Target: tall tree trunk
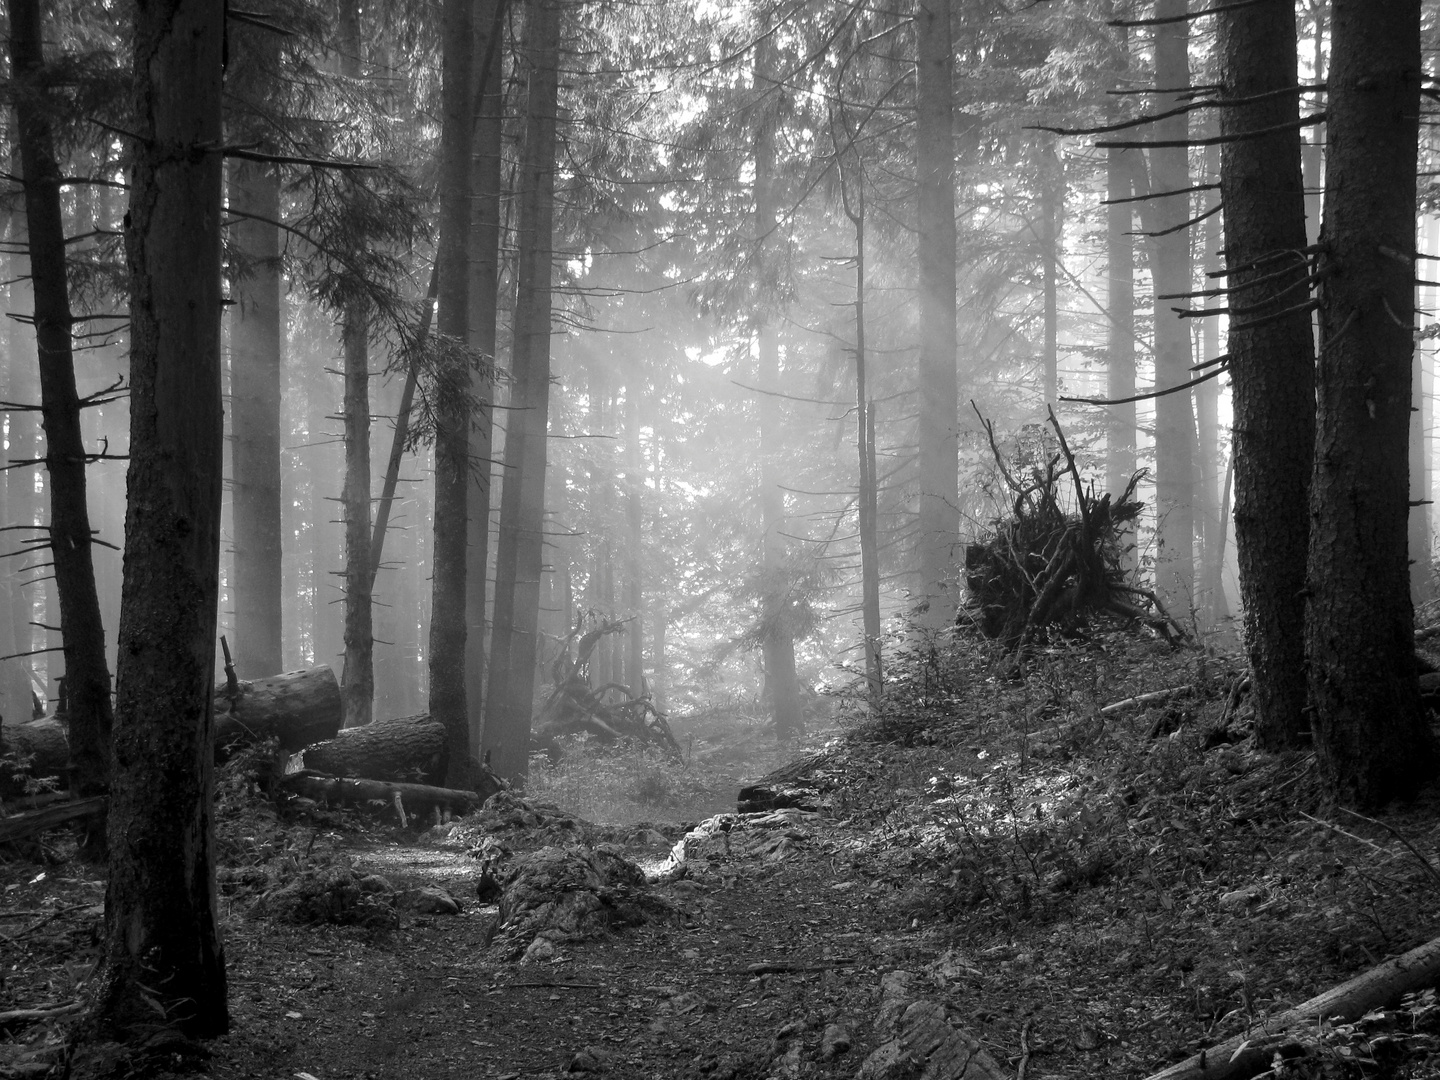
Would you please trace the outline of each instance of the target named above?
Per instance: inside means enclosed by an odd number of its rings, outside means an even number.
[[[1412,602],[1417,606],[1436,599],[1436,584],[1433,566],[1432,493],[1433,488],[1429,454],[1433,396],[1429,393],[1433,372],[1428,340],[1417,338],[1414,346],[1412,368],[1412,402],[1409,433],[1409,490],[1408,545]],[[1434,253],[1436,246],[1436,218],[1426,215],[1421,218],[1417,233],[1417,247],[1421,252]],[[1422,295],[1422,287],[1417,285],[1414,306],[1417,311],[1429,310]]]
[[[921,624],[934,630],[952,625],[956,611],[953,558],[959,530],[958,464],[958,397],[956,315],[956,242],[954,165],[952,0],[916,0],[914,15],[916,43],[916,157],[920,348],[919,353],[919,593],[928,603]]]
[[[525,8],[525,46],[520,57],[528,76],[524,151],[517,182],[520,202],[511,402],[504,454],[504,474],[498,542],[489,690],[482,747],[494,772],[509,780],[523,780],[528,770],[528,746],[537,656],[538,599],[544,547],[544,499],[549,400],[553,229],[558,69],[561,10],[558,0],[527,0]]]
[[[1198,590],[1201,610],[1207,627],[1217,628],[1230,614],[1222,582],[1225,525],[1222,519],[1220,486],[1223,477],[1219,414],[1220,382],[1213,378],[1196,388],[1195,397],[1199,455],[1197,513],[1201,526],[1201,576]],[[1217,211],[1221,204],[1218,192],[1212,190],[1204,194],[1204,211],[1210,215],[1203,224],[1204,256],[1202,266],[1207,271],[1219,264],[1222,248],[1223,220]],[[1202,359],[1209,360],[1219,356],[1219,320],[1215,317],[1205,318],[1202,330]],[[1217,183],[1219,176],[1219,148],[1213,145],[1206,150],[1205,183]]]
[[[1043,400],[1045,405],[1052,406],[1058,403],[1058,274],[1061,263],[1062,219],[1065,189],[1064,168],[1056,149],[1056,141],[1051,139],[1041,151],[1041,176],[1040,225],[1043,307]]]
[[[469,337],[469,266],[472,128],[474,123],[472,97],[474,32],[471,0],[444,0],[443,52],[440,246],[436,261],[439,280],[438,332],[452,340],[445,345],[447,360],[436,378],[435,488],[431,620],[429,640],[429,713],[447,728],[446,786],[458,787],[468,782],[470,754],[465,672],[467,556],[471,421],[470,368],[459,348]]]
[[[1308,586],[1311,592],[1306,635],[1310,695],[1321,775],[1330,795],[1345,803],[1370,807],[1413,792],[1435,771],[1435,757],[1418,692],[1407,559],[1407,435],[1410,413],[1417,143],[1421,65],[1419,0],[1376,5],[1365,0],[1333,0],[1327,143],[1322,303],[1315,464],[1312,483]]]
[[[1136,471],[1136,404],[1132,399],[1136,392],[1134,294],[1134,246],[1132,236],[1133,204],[1121,201],[1132,197],[1130,151],[1110,147],[1106,160],[1107,202],[1106,222],[1107,280],[1107,397],[1124,402],[1107,407],[1106,488],[1117,499]],[[1126,529],[1122,546],[1124,565],[1132,570],[1136,564],[1133,529]]]
[[[475,83],[471,184],[473,192],[469,258],[469,346],[493,368],[496,358],[499,294],[503,116],[501,88],[503,16],[507,0],[479,0],[474,13],[474,56],[479,68]],[[493,380],[491,370],[477,370],[470,385],[475,405],[469,442],[474,482],[469,495],[467,566],[465,674],[470,753],[478,760],[482,741],[490,519],[492,498],[493,414],[492,410]]]
[[[1156,586],[1172,612],[1181,617],[1194,604],[1194,467],[1192,455],[1195,425],[1190,391],[1159,396],[1155,402],[1156,506],[1159,547],[1156,559]],[[1156,106],[1167,110],[1188,101],[1184,89],[1189,86],[1187,0],[1156,0],[1156,18],[1179,19],[1155,27],[1156,86],[1177,93],[1158,96]],[[1150,192],[1183,192],[1142,203],[1146,232],[1157,233],[1177,226],[1189,218],[1189,176],[1187,151],[1183,146],[1149,151]],[[1157,390],[1183,384],[1192,377],[1189,325],[1169,312],[1170,302],[1157,300],[1154,308],[1155,380]],[[1156,296],[1188,293],[1191,289],[1190,231],[1184,228],[1150,238],[1152,279]],[[1185,140],[1189,132],[1186,113],[1152,125],[1156,140]]]
[[[643,519],[643,454],[640,442],[641,432],[639,403],[641,374],[639,359],[633,359],[625,393],[626,461],[626,521],[627,527],[625,593],[626,616],[630,619],[627,629],[623,681],[634,697],[644,692],[643,655],[644,628],[646,622],[643,598],[643,562],[644,542]]]
[[[1315,244],[1320,237],[1323,202],[1323,187],[1325,171],[1325,126],[1311,127],[1310,140],[1302,143],[1302,167],[1306,192],[1305,196],[1307,244]],[[1326,25],[1329,6],[1327,0],[1316,0],[1313,5],[1313,18],[1311,43],[1313,83],[1324,84],[1326,76]],[[1316,109],[1324,108],[1324,97],[1317,94],[1314,103]]]
[[[874,437],[876,404],[869,398],[867,385],[866,294],[865,186],[863,172],[855,168],[855,194],[851,196],[844,171],[846,166],[837,149],[841,171],[841,193],[845,211],[855,229],[855,351],[858,467],[857,510],[862,582],[862,620],[867,692],[872,707],[878,707],[883,694],[883,681],[877,527],[878,503]]]
[[[374,627],[371,518],[371,417],[368,350],[369,318],[365,303],[357,299],[346,302],[341,313],[341,343],[344,387],[343,408],[345,468],[341,499],[345,549],[344,574],[344,658],[341,678],[345,727],[364,726],[372,721],[374,700]],[[339,6],[338,35],[341,74],[355,81],[361,77],[361,42],[358,0],[343,0]]]
[[[1271,749],[1294,744],[1303,728],[1307,692],[1304,665],[1304,603],[1309,516],[1308,479],[1312,468],[1314,436],[1314,354],[1309,311],[1303,310],[1277,318],[1274,313],[1304,300],[1307,262],[1297,251],[1306,245],[1297,97],[1279,92],[1295,84],[1296,38],[1290,0],[1273,0],[1218,15],[1220,73],[1226,97],[1264,99],[1217,110],[1224,136],[1292,124],[1289,131],[1224,143],[1221,165],[1231,317],[1229,327],[1234,423],[1234,523],[1259,743]]]
[[[803,733],[803,720],[795,669],[794,642],[788,618],[790,584],[785,566],[784,503],[779,466],[781,422],[779,400],[774,394],[780,387],[780,354],[778,336],[771,321],[763,321],[757,331],[760,457],[760,501],[762,520],[762,649],[766,694],[770,702],[778,741],[785,744]],[[773,259],[765,252],[775,246],[777,212],[775,191],[775,155],[776,103],[766,101],[754,139],[755,170],[754,185],[756,243],[761,252],[760,265],[765,268]],[[776,47],[772,36],[766,36],[758,46],[755,64],[756,94],[769,96],[778,92]]]
[[[281,382],[281,278],[279,229],[280,177],[276,165],[233,160],[228,163],[229,203],[234,219],[228,231],[241,268],[231,283],[232,313],[230,330],[232,507],[234,548],[232,591],[235,615],[235,664],[240,677],[255,678],[282,672],[282,557],[280,441]],[[267,30],[239,24],[229,29],[230,92],[257,112],[274,100],[270,85],[279,67],[280,37]],[[258,124],[242,121],[233,142],[257,141],[267,150],[269,141]]]
[[[50,499],[49,547],[59,599],[69,706],[70,752],[77,790],[87,796],[108,788],[112,711],[104,635],[92,560],[91,531],[86,492],[85,455],[73,358],[59,172],[46,100],[39,0],[8,0],[11,64],[16,82],[29,91],[14,96],[22,163],[42,407]]]
[[[153,1029],[159,1018],[193,1036],[216,1036],[228,1028],[225,967],[216,911],[212,823],[213,770],[211,701],[217,604],[223,425],[220,343],[221,155],[221,89],[224,12],[221,0],[140,0],[135,4],[133,143],[126,236],[131,285],[131,449],[109,835],[110,873],[106,896],[107,944],[96,1017],[106,1027]]]

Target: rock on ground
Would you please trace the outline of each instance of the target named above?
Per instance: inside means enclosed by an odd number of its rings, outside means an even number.
[[[503,872],[496,931],[509,959],[522,955],[538,937],[551,941],[577,941],[599,936],[621,927],[652,921],[680,921],[680,912],[673,904],[649,891],[643,870],[607,844],[593,848],[575,844],[548,847],[516,857]]]

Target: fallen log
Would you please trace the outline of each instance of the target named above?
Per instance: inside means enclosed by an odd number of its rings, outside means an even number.
[[[366,726],[344,729],[325,741],[305,747],[304,769],[333,776],[365,778],[373,780],[430,783],[441,779],[445,774],[446,738],[444,725],[425,713],[412,716],[376,721]]]
[[[1275,1051],[1294,1038],[1294,1028],[1333,1018],[1347,1023],[1406,994],[1433,985],[1440,976],[1440,937],[1398,956],[1234,1037],[1152,1075],[1146,1080],[1246,1080],[1270,1068]]]
[[[15,757],[17,761],[29,760],[24,772],[31,777],[59,777],[63,786],[66,782],[69,753],[67,728],[57,717],[52,716],[28,722],[0,727],[0,754]],[[18,794],[24,791],[24,774],[19,779],[15,775],[16,770],[7,770],[0,778],[0,791],[7,795]]]
[[[261,679],[236,681],[233,685],[219,684],[214,693],[216,748],[222,755],[240,746],[272,737],[278,738],[281,748],[292,753],[336,735],[341,729],[343,706],[340,689],[332,668],[327,665],[319,665]]]
[[[281,789],[300,796],[320,801],[359,803],[377,801],[393,806],[397,796],[409,813],[438,808],[456,814],[463,814],[482,806],[485,797],[473,791],[442,788],[419,784],[333,777],[305,771],[284,776],[280,782]]]
[[[108,803],[108,796],[94,796],[86,799],[56,802],[37,810],[0,819],[0,843],[7,843],[22,839],[69,822],[86,818],[103,813]]]

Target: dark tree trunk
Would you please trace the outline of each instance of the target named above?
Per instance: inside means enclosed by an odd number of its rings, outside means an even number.
[[[16,81],[30,91],[14,95],[24,181],[34,315],[50,499],[49,546],[59,598],[71,732],[70,744],[76,787],[81,795],[99,794],[108,788],[112,711],[104,635],[92,561],[91,532],[86,493],[85,455],[73,358],[63,223],[60,200],[60,176],[45,95],[39,0],[9,0],[11,65]]]
[[[344,660],[342,682],[345,727],[365,726],[372,720],[374,699],[373,562],[371,547],[371,412],[369,387],[368,312],[362,301],[350,300],[341,313],[341,336],[344,388],[343,407],[345,470],[341,499],[345,546],[344,593]],[[354,80],[361,76],[359,10],[357,0],[345,0],[339,5],[339,44],[341,72]]]
[[[1187,613],[1194,601],[1194,462],[1195,424],[1190,391],[1165,395],[1155,400],[1156,506],[1159,548],[1156,554],[1156,587],[1172,612]],[[1186,383],[1192,377],[1189,324],[1170,313],[1173,302],[1156,300],[1154,324],[1156,388],[1162,389]],[[1180,94],[1158,96],[1156,107],[1168,110],[1187,100],[1182,89],[1190,84],[1188,60],[1188,23],[1179,20],[1155,27],[1156,85]],[[1190,230],[1180,229],[1148,241],[1155,296],[1185,293],[1191,290]],[[1180,147],[1148,151],[1150,192],[1183,192],[1189,185],[1187,149]],[[1147,233],[1172,229],[1189,218],[1189,194],[1178,194],[1140,203]],[[1156,140],[1184,140],[1188,135],[1187,117],[1183,114],[1152,125]],[[1187,0],[1157,0],[1155,12],[1159,19],[1185,15]]]
[[[916,164],[919,288],[919,545],[920,595],[929,601],[922,624],[935,630],[951,626],[956,612],[954,553],[959,531],[958,462],[958,390],[956,320],[956,247],[953,104],[952,0],[916,0],[913,18],[916,41]]]
[[[447,728],[447,783],[455,786],[464,782],[470,758],[465,669],[468,502],[470,487],[470,369],[459,349],[469,335],[469,283],[468,250],[470,239],[473,26],[471,0],[444,0],[443,49],[440,248],[436,259],[439,282],[437,331],[451,340],[445,347],[446,360],[433,388],[436,401],[434,532],[431,617],[429,640],[429,712]]]
[[[1223,144],[1221,166],[1222,199],[1225,208],[1227,283],[1230,288],[1229,350],[1234,412],[1234,522],[1259,744],[1270,749],[1293,745],[1303,728],[1307,693],[1304,663],[1304,591],[1309,519],[1308,480],[1312,467],[1315,424],[1314,355],[1310,313],[1304,310],[1278,318],[1266,317],[1306,299],[1307,261],[1297,252],[1305,246],[1305,214],[1298,128]],[[1276,93],[1296,83],[1296,40],[1293,9],[1288,0],[1271,0],[1218,15],[1220,72],[1227,98],[1263,97],[1262,101],[1218,109],[1222,135],[1293,124],[1298,117],[1298,95]]]
[[[524,152],[517,180],[519,195],[517,290],[512,361],[512,402],[505,444],[504,475],[498,544],[489,689],[482,749],[492,770],[505,780],[524,780],[528,767],[528,746],[536,670],[539,591],[544,543],[544,497],[549,399],[553,229],[558,71],[561,10],[557,0],[527,0],[525,11],[525,47],[520,56],[528,74]]]
[[[100,1024],[115,1029],[152,1029],[160,1019],[192,1036],[216,1036],[228,1028],[225,967],[216,914],[212,815],[213,781],[211,701],[218,585],[223,427],[220,343],[221,155],[221,94],[224,6],[219,0],[138,0],[135,6],[133,142],[126,238],[131,281],[131,448],[110,819],[110,874],[106,897],[107,944],[97,1005]]]
[[[474,58],[478,68],[474,105],[469,283],[470,346],[493,369],[496,353],[499,294],[503,116],[501,88],[504,0],[482,0],[476,5]],[[492,408],[493,378],[490,370],[478,370],[471,381],[474,404],[470,441],[473,484],[469,494],[465,655],[466,697],[470,753],[478,760],[483,730],[483,703],[492,489],[493,419]]]
[[[1306,646],[1316,745],[1323,779],[1331,796],[1345,803],[1370,807],[1413,792],[1434,773],[1435,757],[1419,696],[1414,654],[1406,530],[1408,502],[1407,435],[1410,409],[1417,143],[1421,65],[1419,0],[1374,4],[1364,0],[1333,0],[1327,132],[1328,154],[1321,269],[1331,275],[1323,282],[1315,465],[1312,482]]]

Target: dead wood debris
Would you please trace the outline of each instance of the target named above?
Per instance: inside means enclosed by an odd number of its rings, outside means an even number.
[[[1188,637],[1152,593],[1131,583],[1122,562],[1127,535],[1144,505],[1133,497],[1140,474],[1136,474],[1117,499],[1108,493],[1097,499],[1093,487],[1082,480],[1074,457],[1052,409],[1049,418],[1059,445],[1043,468],[1032,466],[1028,476],[1011,470],[996,444],[993,424],[982,417],[1000,475],[1012,495],[1010,518],[996,521],[989,537],[966,546],[965,569],[970,611],[983,634],[1019,649],[1047,627],[1075,628],[1090,614],[1105,613],[1141,622],[1172,643]],[[1062,508],[1060,486],[1067,475],[1074,484],[1074,509]]]
[[[628,620],[597,620],[584,614],[570,632],[552,666],[552,689],[531,727],[536,745],[552,752],[561,736],[586,733],[609,745],[630,738],[644,745],[655,745],[679,761],[683,755],[664,715],[657,709],[650,694],[612,683],[592,688],[589,666],[591,656],[604,636],[623,630]],[[576,642],[574,658],[570,652],[571,642]],[[584,629],[587,621],[594,622],[588,630]]]

